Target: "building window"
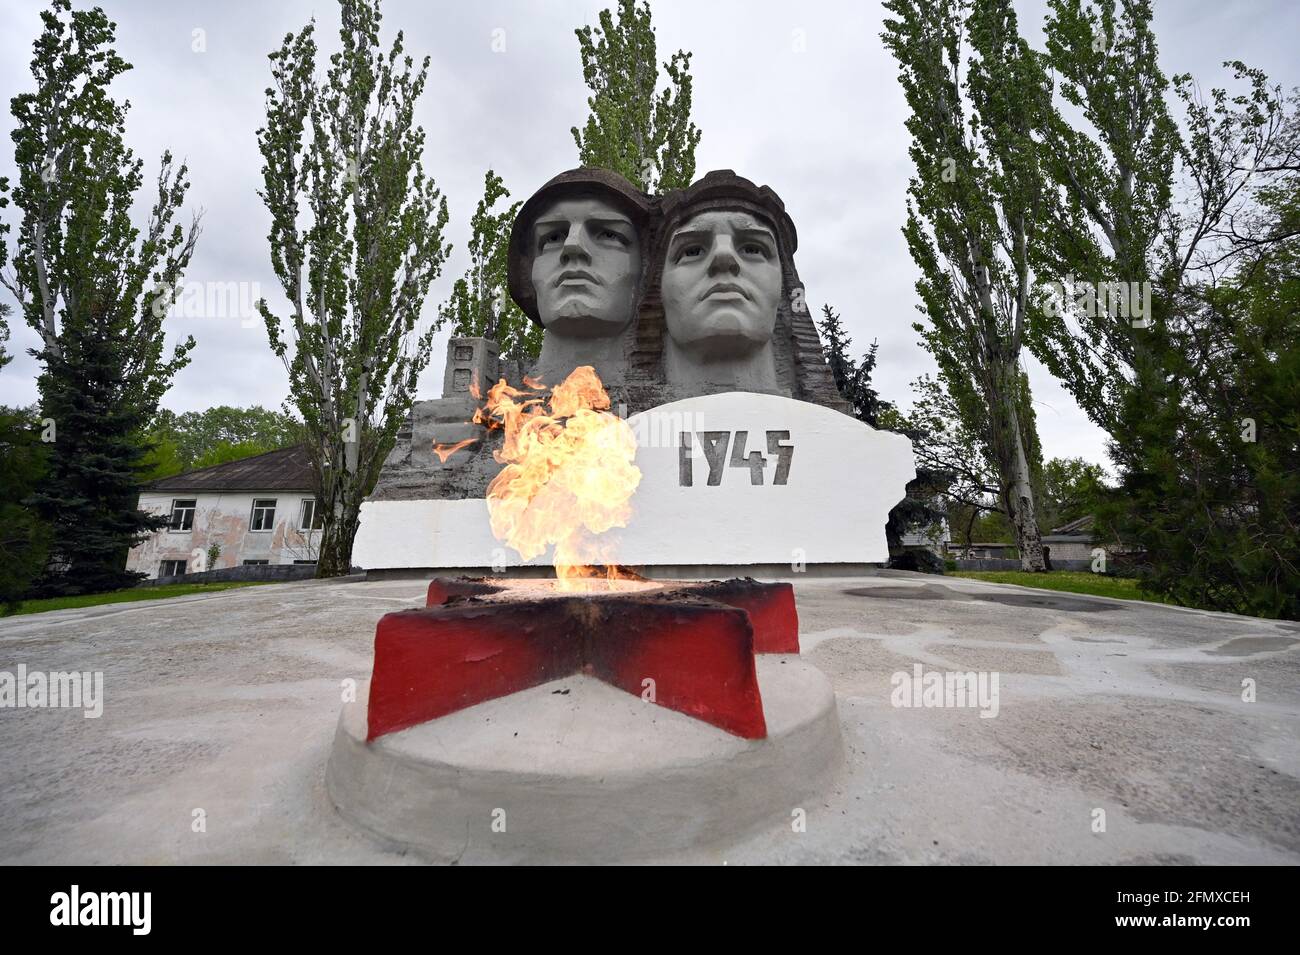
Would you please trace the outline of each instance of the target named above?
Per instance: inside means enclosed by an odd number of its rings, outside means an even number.
[[[268,565],[269,561],[266,559],[246,559],[242,561],[243,565],[247,566]]]
[[[250,524],[250,531],[269,531],[273,530],[275,518],[276,499],[254,499]]]
[[[177,499],[172,502],[171,518],[168,529],[172,531],[188,532],[192,529],[193,519],[196,507],[196,499]]]
[[[293,562],[294,565],[308,565],[315,566],[318,562],[315,560],[304,560],[295,559]]]
[[[301,503],[299,529],[304,531],[319,530],[323,528],[323,514],[321,509],[317,507],[317,500],[313,499],[303,499]]]
[[[165,560],[160,563],[158,578],[169,577],[182,576],[186,574],[187,560]]]

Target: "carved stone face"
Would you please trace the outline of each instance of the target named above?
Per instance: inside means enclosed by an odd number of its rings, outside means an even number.
[[[714,359],[747,353],[771,341],[782,287],[782,272],[775,233],[759,217],[742,210],[713,210],[696,215],[678,226],[668,241],[661,288],[668,334],[679,347]]]
[[[631,322],[641,271],[641,242],[631,219],[607,202],[596,198],[569,198],[557,202],[534,220],[531,237],[533,257],[531,274],[540,320],[547,331],[575,337],[615,336]]]

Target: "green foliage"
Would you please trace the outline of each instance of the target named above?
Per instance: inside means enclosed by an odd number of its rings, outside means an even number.
[[[12,360],[12,355],[8,354],[6,347],[10,335],[7,318],[10,312],[10,306],[6,304],[0,304],[0,370]],[[0,250],[0,268],[4,263],[3,250]]]
[[[272,264],[290,305],[287,323],[259,301],[272,349],[283,360],[289,379],[290,400],[303,418],[324,520],[317,574],[324,577],[348,573],[361,500],[373,485],[413,399],[420,371],[428,364],[433,329],[416,334],[421,307],[450,250],[442,236],[448,220],[447,203],[421,166],[426,134],[414,121],[415,106],[426,85],[429,57],[416,70],[399,31],[386,56],[379,46],[380,9],[377,0],[340,0],[342,50],[330,57],[324,80],[316,80],[317,52],[314,23],[287,37],[270,58],[273,85],[266,90],[267,122],[256,134],[264,161],[262,198],[273,218],[269,241]]]
[[[1044,465],[1042,474],[1044,493],[1041,501],[1045,527],[1056,528],[1093,513],[1107,486],[1104,468],[1100,465],[1087,462],[1082,457],[1069,458],[1053,458]]]
[[[218,406],[198,412],[177,413],[161,408],[148,432],[148,442],[151,448],[145,458],[145,475],[150,480],[302,443],[306,440],[301,422],[285,413],[256,406],[245,408]]]
[[[1179,147],[1178,131],[1163,96],[1169,84],[1158,66],[1156,41],[1151,29],[1151,4],[1145,0],[1126,1],[1118,11],[1115,1],[1051,0],[1046,26],[1047,54],[1059,80],[1058,90],[1075,123],[1052,105],[1036,114],[1043,148],[1037,149],[1047,179],[1066,199],[1052,203],[1042,241],[1031,250],[1044,281],[1072,278],[1094,285],[1105,282],[1153,282],[1151,328],[1135,328],[1132,321],[1103,309],[1064,308],[1037,313],[1027,345],[1075,397],[1083,411],[1114,436],[1141,423],[1144,408],[1160,398],[1161,378],[1152,347],[1163,330],[1172,277],[1151,259],[1161,245],[1161,223],[1170,219],[1174,163]]]
[[[181,473],[187,469],[182,463],[176,441],[169,437],[161,437],[154,434],[147,434],[144,439],[145,452],[141,459],[139,474],[142,481],[146,483]]]
[[[1180,602],[1208,608],[1291,618],[1300,613],[1299,503],[1294,489],[1300,426],[1297,420],[1296,253],[1300,121],[1297,109],[1261,72],[1230,61],[1239,93],[1213,88],[1205,98],[1189,76],[1164,77],[1159,68],[1149,2],[1052,0],[1045,33],[1064,106],[1040,113],[1041,155],[1050,186],[1064,198],[1053,207],[1035,262],[1044,278],[1152,283],[1149,326],[1073,304],[1038,312],[1027,344],[1111,438],[1110,451],[1119,473],[1118,487],[1101,492],[1097,531],[1137,555],[1146,588]],[[1169,107],[1175,96],[1182,109],[1181,133]],[[1253,421],[1255,441],[1243,440],[1246,419]]]
[[[575,126],[571,131],[578,149],[581,164],[609,169],[619,173],[645,192],[663,193],[688,186],[695,176],[695,151],[702,133],[691,121],[692,79],[689,69],[692,54],[680,50],[662,65],[669,81],[656,96],[659,77],[655,36],[648,2],[638,7],[634,0],[619,0],[617,24],[610,10],[600,11],[598,27],[585,26],[576,30],[586,84],[592,92],[588,99],[590,113],[582,132]]]
[[[10,330],[8,324],[8,317],[12,311],[11,305],[6,302],[0,302],[0,371],[12,360],[12,355],[8,354],[6,346],[10,336]],[[11,230],[11,225],[0,220],[0,273],[7,263],[8,251],[6,236]],[[6,208],[9,204],[9,179],[0,176],[0,209]]]
[[[1087,572],[1057,571],[1046,573],[1028,573],[1013,571],[957,571],[951,576],[1004,584],[1011,584],[1045,590],[1094,595],[1119,599],[1155,602],[1166,602],[1159,598],[1143,593],[1135,580]]]
[[[5,489],[0,501],[0,604],[12,608],[29,592],[32,582],[44,568],[49,542],[49,528],[28,504],[28,500],[43,480],[47,466],[47,448],[39,439],[39,422],[31,410],[0,407],[0,488]]]
[[[1041,570],[1043,565],[1034,499],[1036,446],[1026,377],[1019,356],[1032,309],[1030,251],[1039,240],[1045,202],[1034,140],[1036,118],[1046,103],[1048,83],[1038,56],[1021,40],[1011,0],[887,0],[884,41],[900,64],[900,81],[911,112],[907,122],[916,174],[910,181],[905,238],[922,275],[916,286],[927,323],[914,325],[939,366],[940,376],[967,431],[980,440],[996,470],[1000,496],[1015,525],[1026,570]]]
[[[1263,198],[1271,215],[1258,223],[1262,235],[1290,235],[1277,243],[1255,241],[1229,281],[1200,287],[1198,300],[1186,303],[1200,338],[1163,356],[1181,399],[1152,410],[1176,436],[1169,447],[1149,448],[1139,462],[1142,482],[1129,473],[1100,515],[1114,534],[1135,544],[1147,557],[1143,585],[1180,603],[1261,616],[1300,619],[1300,379],[1300,216],[1296,216],[1300,177],[1293,173],[1288,194],[1275,190]]]
[[[471,263],[464,276],[455,282],[450,300],[440,306],[435,329],[451,322],[452,335],[484,337],[495,341],[501,346],[501,358],[528,364],[540,355],[543,329],[527,317],[507,294],[507,269],[510,233],[521,202],[514,202],[496,214],[492,211],[500,200],[508,199],[510,195],[501,178],[489,169],[485,175],[484,193],[471,220],[471,236],[468,246]]]
[[[877,361],[878,342],[874,341],[858,362],[848,356],[852,341],[843,327],[839,316],[829,304],[823,306],[823,317],[817,324],[824,354],[832,372],[838,392],[850,403],[854,417],[876,428],[880,427],[879,416],[890,404],[881,399],[871,383],[872,377]]]
[[[1015,544],[1014,528],[1004,514],[998,511],[990,511],[982,514],[975,522],[971,530],[970,543],[1000,543]]]
[[[267,582],[255,581],[170,584],[117,590],[105,593],[27,600],[3,613],[0,616],[12,614],[22,615],[94,606],[151,600],[169,599],[173,597],[215,593],[226,590],[259,586],[274,586]]]
[[[980,515],[1001,508],[1002,502],[996,469],[989,457],[987,446],[962,418],[955,400],[941,382],[925,375],[912,382],[913,402],[908,413],[884,416],[883,425],[907,435],[912,442],[918,475],[930,475],[929,485],[938,499],[938,510],[947,516],[952,534],[959,539],[968,539],[964,533]]]
[[[268,448],[259,442],[250,441],[238,442],[230,442],[222,441],[214,445],[196,459],[194,463],[194,468],[204,468],[257,455],[275,448]]]
[[[51,531],[49,566],[41,586],[52,592],[79,592],[118,586],[134,578],[122,571],[127,549],[157,522],[137,510],[137,475],[143,453],[139,438],[176,372],[186,364],[194,341],[187,337],[166,357],[162,324],[169,298],[190,261],[199,230],[196,219],[186,231],[174,220],[188,190],[187,167],[174,168],[170,154],[164,152],[143,231],[132,225],[131,211],[143,183],[142,164],[125,145],[126,105],[113,101],[108,86],[130,66],[113,51],[114,27],[101,10],[73,11],[66,0],[56,0],[42,15],[43,31],[35,42],[31,67],[36,89],[12,98],[17,179],[10,198],[21,211],[12,266],[0,279],[15,298],[27,323],[42,336],[37,356],[44,367],[39,383],[43,416],[54,420],[58,437],[49,447],[49,472],[32,502]]]
[[[128,586],[144,576],[124,569],[129,548],[166,523],[166,519],[139,511],[140,470],[145,451],[139,439],[145,421],[141,407],[121,396],[122,354],[118,343],[93,333],[62,336],[60,356],[47,358],[47,372],[41,380],[42,413],[56,424],[56,439],[50,446],[50,472],[29,500],[51,530],[50,564],[35,591],[39,597],[102,592]]]

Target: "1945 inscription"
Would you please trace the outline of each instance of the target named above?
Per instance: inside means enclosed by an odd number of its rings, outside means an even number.
[[[725,431],[704,431],[694,433],[698,439],[709,469],[706,481],[706,486],[719,486],[728,460],[727,452],[730,446],[730,467],[748,469],[751,485],[762,485],[769,460],[758,450],[747,452],[748,431],[729,432]],[[768,430],[766,434],[767,454],[777,456],[772,485],[786,485],[794,452],[794,445],[779,443],[791,439],[789,430]],[[679,451],[679,486],[689,487],[694,485],[693,432],[681,432]]]

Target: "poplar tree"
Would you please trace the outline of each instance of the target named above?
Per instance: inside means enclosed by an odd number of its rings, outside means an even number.
[[[1034,497],[1034,438],[1027,380],[1019,362],[1033,303],[1030,252],[1039,239],[1044,201],[1033,136],[1035,118],[1046,97],[1046,79],[1037,56],[1020,37],[1011,0],[888,0],[883,40],[901,65],[900,79],[911,113],[907,123],[916,173],[910,181],[905,238],[922,275],[917,285],[927,323],[914,325],[931,354],[967,428],[982,438],[996,467],[1004,510],[1011,516],[1023,570],[1045,570]]]
[[[10,336],[8,318],[12,311],[12,306],[6,302],[0,302],[0,371],[14,358],[7,350],[7,346]],[[6,238],[12,226],[0,219],[0,275],[2,275],[8,260],[8,250]],[[5,177],[0,177],[0,210],[7,208],[9,204],[9,180]]]
[[[509,296],[507,288],[507,268],[510,231],[522,202],[516,202],[494,212],[498,203],[511,197],[501,178],[490,169],[485,174],[484,193],[471,220],[471,237],[468,243],[470,265],[463,277],[456,280],[450,298],[439,309],[437,328],[450,322],[452,335],[485,337],[500,344],[500,358],[525,366],[540,355],[542,328],[528,318]]]
[[[691,120],[692,92],[691,53],[679,50],[662,66],[668,81],[658,93],[659,73],[655,36],[648,2],[638,7],[634,0],[619,0],[617,24],[608,8],[599,14],[599,27],[587,25],[576,30],[585,81],[591,92],[588,101],[590,113],[583,130],[571,129],[582,165],[599,167],[618,172],[643,191],[660,194],[690,185],[695,175],[695,151],[702,133]]]
[[[50,529],[50,557],[38,590],[47,594],[94,592],[126,586],[142,576],[124,571],[127,550],[161,522],[137,509],[145,429],[174,376],[186,363],[194,342],[189,336],[165,356],[163,320],[172,295],[190,261],[199,232],[197,216],[186,230],[174,220],[189,187],[186,165],[174,166],[170,153],[163,154],[143,230],[132,223],[131,210],[144,183],[142,162],[124,145],[127,105],[114,101],[108,87],[131,66],[114,52],[115,26],[100,9],[73,11],[68,0],[56,0],[42,13],[43,31],[35,42],[31,67],[36,89],[13,98],[16,179],[11,202],[23,211],[16,228],[12,267],[0,276],[28,324],[39,334],[41,436],[48,449],[48,472],[30,502]]]
[[[362,500],[372,487],[413,399],[419,374],[429,361],[433,329],[417,332],[421,307],[450,250],[442,237],[448,218],[446,201],[421,166],[426,134],[414,121],[414,109],[427,81],[429,57],[416,69],[399,31],[386,55],[379,46],[380,11],[377,0],[341,0],[341,51],[332,55],[323,80],[316,79],[317,49],[312,22],[269,55],[273,85],[266,90],[266,124],[256,134],[264,160],[262,198],[273,218],[269,241],[272,264],[289,304],[285,321],[264,300],[258,303],[273,351],[282,359],[289,378],[290,398],[303,420],[324,520],[317,576],[348,574]]]
[[[1167,346],[1168,314],[1179,280],[1163,251],[1162,231],[1168,229],[1180,136],[1165,99],[1170,84],[1158,65],[1150,2],[1145,0],[1103,1],[1052,0],[1045,26],[1047,54],[1056,82],[1056,94],[1069,109],[1070,121],[1055,104],[1037,113],[1043,171],[1062,200],[1051,203],[1041,242],[1033,249],[1042,280],[1061,283],[1060,300],[1039,311],[1027,344],[1075,398],[1082,410],[1114,439],[1113,457],[1132,485],[1150,485],[1153,476],[1144,473],[1143,456],[1171,442],[1170,419],[1156,412],[1171,399],[1160,356]],[[1151,314],[1132,314],[1146,288]],[[1099,290],[1120,289],[1121,308]],[[1085,293],[1075,297],[1073,282],[1081,283]]]

